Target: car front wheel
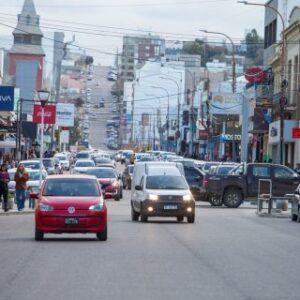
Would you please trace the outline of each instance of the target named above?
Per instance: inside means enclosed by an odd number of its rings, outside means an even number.
[[[236,188],[229,188],[225,193],[224,198],[224,202],[225,206],[229,207],[230,208],[236,208],[240,206],[243,201],[243,199],[242,194],[240,190]]]
[[[42,241],[44,238],[44,233],[40,231],[36,228],[35,229],[35,240],[38,241]]]
[[[131,220],[134,221],[138,221],[139,217],[139,213],[136,212],[132,206],[131,207]]]
[[[188,224],[189,223],[194,223],[195,221],[195,214],[193,214],[187,217]]]
[[[96,234],[97,235],[97,239],[100,241],[106,241],[107,239],[107,226],[104,231],[101,232]]]

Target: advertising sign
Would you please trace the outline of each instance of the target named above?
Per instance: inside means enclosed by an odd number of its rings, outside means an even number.
[[[0,86],[0,111],[13,111],[14,109],[14,87],[12,86]]]
[[[293,128],[292,131],[292,138],[295,139],[300,139],[300,128]]]
[[[74,104],[66,103],[57,103],[56,108],[56,125],[58,126],[69,127],[73,127],[74,125],[74,121],[75,109]]]
[[[55,124],[56,114],[56,106],[54,105],[45,105],[44,110],[44,124]],[[41,105],[35,104],[33,107],[33,117],[32,119],[33,123],[37,123],[39,124],[41,123],[42,109]]]
[[[62,130],[60,134],[60,141],[61,143],[68,144],[69,142],[69,130]]]
[[[219,115],[217,114],[222,115],[227,114],[225,115],[241,114],[242,106],[242,97],[240,94],[226,93],[212,93],[212,98],[210,102],[210,109],[212,114]]]

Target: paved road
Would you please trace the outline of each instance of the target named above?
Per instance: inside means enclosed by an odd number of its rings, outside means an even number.
[[[105,107],[93,110],[96,112],[97,116],[96,120],[90,119],[90,143],[93,147],[105,150],[104,140],[106,136],[106,120],[111,119],[112,113],[111,114],[112,103],[112,96],[110,92],[114,81],[108,81],[106,78],[109,68],[102,66],[94,66],[93,80],[87,83],[87,87],[92,88],[92,96],[93,104],[99,104],[100,97],[104,97],[105,101]]]
[[[190,299],[267,300],[299,299],[299,273],[300,225],[285,219],[258,218],[252,209],[232,209],[197,207],[195,224],[177,223],[171,219],[153,219],[146,223],[134,223],[130,221],[129,191],[124,191],[125,197],[121,202],[108,201],[109,211],[109,237],[107,242],[98,242],[93,235],[46,235],[46,241],[36,243],[33,239],[34,215],[0,216],[0,300],[67,299],[144,299]]]

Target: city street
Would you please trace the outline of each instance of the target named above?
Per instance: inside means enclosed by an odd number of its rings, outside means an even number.
[[[92,89],[92,97],[93,105],[99,104],[100,97],[103,97],[105,100],[105,106],[94,110],[96,112],[97,118],[95,119],[90,119],[90,142],[93,147],[101,149],[106,149],[104,144],[104,140],[106,136],[106,121],[111,118],[112,112],[111,114],[112,101],[111,88],[114,82],[112,81],[108,81],[106,77],[109,70],[109,68],[100,66],[94,66],[93,77],[92,81],[88,81],[87,87]]]
[[[46,235],[44,242],[34,242],[34,214],[5,216],[0,216],[0,242],[1,246],[0,257],[0,300],[31,299],[140,299],[223,299],[238,300],[263,299],[299,299],[298,285],[299,281],[298,270],[300,266],[299,258],[300,238],[299,224],[293,223],[288,219],[258,218],[253,209],[245,208],[236,209],[214,208],[202,204],[197,207],[195,224],[178,223],[173,219],[152,219],[147,223],[137,223],[130,221],[130,191],[125,190],[124,199],[119,202],[108,200],[109,215],[108,242],[98,242],[93,235]]]

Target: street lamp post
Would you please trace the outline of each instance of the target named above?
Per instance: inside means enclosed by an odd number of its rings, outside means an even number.
[[[178,92],[177,115],[177,124],[176,128],[177,130],[176,134],[177,144],[177,152],[179,152],[179,147],[180,147],[179,143],[180,129],[179,125],[180,119],[180,88],[178,82],[172,76],[168,75],[166,76],[168,77],[163,76],[159,77],[162,79],[171,81],[176,84],[177,88],[178,88]]]
[[[286,54],[286,50],[285,23],[284,19],[282,15],[277,9],[273,7],[268,3],[263,4],[261,3],[253,3],[245,1],[238,1],[238,3],[241,3],[247,5],[257,6],[261,6],[266,7],[272,10],[280,17],[282,24],[282,41],[281,62],[281,90],[280,111],[280,164],[283,164],[283,158],[284,138],[284,109],[286,101],[286,92],[287,82],[285,76]]]
[[[42,178],[42,174],[43,168],[42,170],[43,162],[43,156],[44,132],[44,110],[45,106],[49,100],[50,92],[46,90],[39,90],[38,92],[37,90],[38,98],[38,99],[41,105],[41,134],[40,153],[40,171],[39,186],[41,186]]]
[[[169,128],[170,116],[170,112],[169,108],[170,110],[169,104],[170,106],[170,98],[168,90],[166,88],[158,86],[150,86],[155,89],[160,89],[166,92],[168,101],[167,108],[167,150],[169,150]]]
[[[231,37],[224,33],[220,32],[211,31],[205,30],[199,30],[206,33],[209,33],[223,36],[229,40],[232,46],[232,93],[234,94],[236,91],[236,70],[235,52],[234,43]],[[232,151],[233,160],[234,162],[236,157],[235,140],[235,119],[234,117],[233,124],[233,132]]]

